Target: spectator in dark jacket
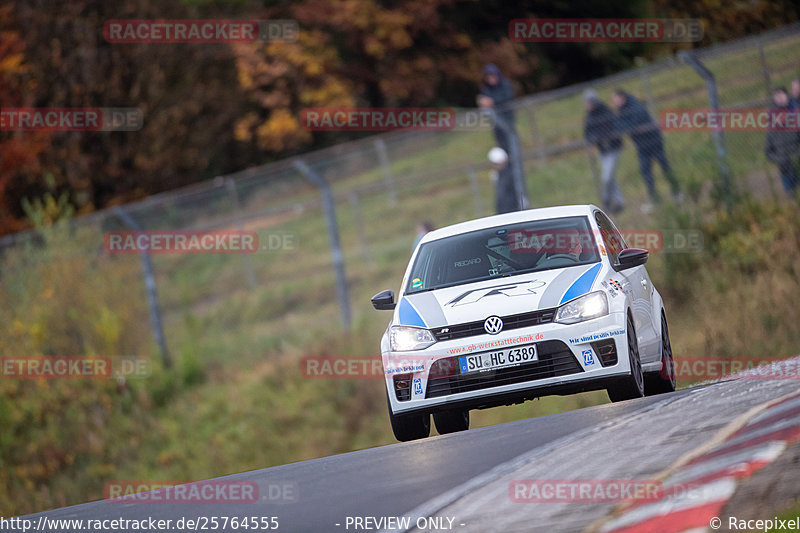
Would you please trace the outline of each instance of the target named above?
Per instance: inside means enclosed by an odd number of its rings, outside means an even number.
[[[800,133],[796,131],[788,131],[788,128],[774,128],[767,132],[766,138],[765,155],[770,161],[778,166],[784,188],[792,196],[799,183],[796,158],[800,149]],[[798,112],[790,107],[790,98],[785,88],[778,88],[773,91],[773,100],[774,106],[770,111],[771,115],[792,111]]]
[[[482,83],[480,93],[477,98],[477,102],[480,107],[494,109],[498,120],[504,122],[508,129],[514,130],[514,114],[510,104],[514,97],[513,89],[510,81],[501,74],[499,68],[491,63],[484,67]],[[494,126],[494,134],[498,145],[510,154],[510,140],[506,131],[498,126]]]
[[[584,92],[584,103],[587,111],[584,127],[584,135],[587,142],[595,146],[598,150],[601,164],[602,204],[605,209],[613,215],[623,210],[625,203],[624,197],[615,177],[615,173],[621,152],[622,144],[621,138],[615,127],[616,116],[609,107],[599,100],[597,93],[590,89]]]
[[[618,113],[616,124],[618,132],[630,135],[631,139],[636,147],[641,173],[646,185],[651,202],[659,203],[659,196],[655,186],[652,170],[652,163],[654,158],[661,167],[665,178],[669,182],[674,200],[679,203],[682,199],[678,183],[672,171],[664,149],[663,137],[660,128],[647,111],[643,104],[634,97],[621,89],[616,89],[612,95],[612,101]],[[649,212],[652,208],[652,204],[645,204],[641,206],[643,212]]]

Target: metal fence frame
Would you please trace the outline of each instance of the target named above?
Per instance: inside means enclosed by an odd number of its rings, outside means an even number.
[[[351,311],[335,211],[336,202],[345,203],[357,220],[359,248],[365,261],[373,260],[363,228],[360,200],[366,195],[385,194],[387,209],[399,208],[398,190],[404,186],[457,178],[470,190],[476,215],[484,215],[486,207],[478,185],[477,172],[489,169],[489,164],[482,159],[457,161],[432,170],[398,173],[392,170],[392,150],[403,152],[426,149],[439,133],[406,131],[379,134],[329,147],[152,196],[125,206],[102,210],[74,219],[71,224],[103,227],[109,220],[123,218],[128,226],[145,226],[140,219],[149,211],[168,210],[180,219],[182,205],[194,205],[214,201],[228,207],[215,213],[180,222],[180,229],[211,229],[223,227],[242,227],[251,220],[268,216],[293,215],[319,209],[325,210],[330,238],[343,326],[350,327]],[[764,96],[736,104],[741,106],[767,102],[774,81],[764,51],[765,45],[800,34],[800,23],[758,35],[669,57],[600,79],[518,98],[509,106],[525,117],[530,131],[522,132],[533,141],[520,146],[519,159],[546,165],[549,158],[588,154],[595,180],[599,172],[592,152],[581,137],[548,144],[539,128],[538,112],[550,104],[575,97],[589,87],[640,83],[645,102],[654,116],[659,100],[653,96],[651,79],[654,75],[676,68],[687,60],[701,73],[705,62],[736,52],[756,50],[760,55],[764,85]],[[143,261],[143,273],[145,277],[153,331],[164,356],[168,358],[152,266]],[[721,175],[729,188],[729,171],[725,165],[725,142],[721,135],[714,135],[714,141]],[[34,230],[0,237],[0,250],[25,242],[37,234]],[[711,108],[719,104],[710,70],[705,69],[706,81],[697,78],[698,87],[708,82]],[[257,205],[256,192],[266,197],[283,195],[294,199],[287,203]],[[346,178],[360,172],[374,172],[375,177],[365,183],[350,185]],[[245,259],[243,265],[246,283],[252,288],[256,283],[251,264]],[[800,61],[793,69],[800,74]],[[309,187],[309,179],[317,188]]]

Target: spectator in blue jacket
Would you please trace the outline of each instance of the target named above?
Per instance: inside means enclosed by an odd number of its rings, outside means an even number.
[[[615,178],[615,171],[621,154],[622,140],[615,127],[616,114],[600,100],[596,92],[592,88],[584,91],[584,102],[587,112],[584,125],[584,136],[587,142],[597,148],[601,165],[602,203],[605,210],[612,214],[616,214],[624,210],[625,200],[623,194]]]
[[[509,106],[514,97],[513,89],[510,81],[501,74],[499,68],[492,64],[487,64],[484,68],[481,88],[477,100],[479,107],[494,109],[498,120],[504,121],[509,129],[514,130],[514,112]],[[496,125],[493,130],[498,145],[508,153],[511,153],[509,136],[503,129]]]
[[[612,102],[618,113],[616,123],[617,130],[622,134],[628,134],[636,147],[641,173],[647,188],[651,203],[641,205],[642,212],[650,212],[654,204],[660,201],[659,195],[655,186],[652,170],[652,164],[655,159],[661,167],[664,175],[670,185],[673,198],[678,203],[682,200],[679,186],[671,168],[664,149],[663,137],[659,126],[650,115],[642,103],[630,94],[623,90],[617,88],[612,95]]]

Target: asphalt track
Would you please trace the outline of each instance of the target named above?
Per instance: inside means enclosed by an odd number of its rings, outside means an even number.
[[[503,509],[509,502],[507,483],[474,502],[466,501],[505,473],[534,466],[557,473],[569,463],[571,457],[583,454],[590,460],[580,460],[570,472],[582,478],[607,476],[613,469],[616,476],[646,475],[666,466],[688,446],[696,446],[737,415],[760,402],[769,401],[797,388],[796,383],[734,381],[616,404],[608,404],[405,443],[401,443],[217,478],[226,481],[248,481],[257,483],[261,501],[254,503],[205,503],[201,504],[93,502],[27,516],[40,531],[66,532],[88,530],[71,527],[41,527],[39,519],[138,519],[171,520],[219,517],[278,517],[279,531],[301,532],[374,531],[395,529],[393,523],[362,522],[362,527],[355,527],[352,517],[413,517],[441,514],[443,522],[425,531],[520,531],[537,529],[519,525],[514,513],[520,506]],[[614,449],[634,445],[634,450],[646,450],[648,441],[658,433],[665,443],[657,460],[643,459],[633,469],[626,458],[614,453]],[[549,531],[581,531],[591,520],[608,512],[609,507],[596,506],[595,513],[587,513],[577,522],[563,523],[558,516],[541,516]],[[609,447],[602,457],[582,446],[594,439],[593,450]],[[271,494],[277,486],[291,489],[281,497]],[[131,528],[115,528],[108,531],[143,531]],[[560,473],[562,479],[570,479],[569,473]],[[186,531],[173,526],[167,531]],[[663,419],[662,426],[650,422]],[[565,460],[557,455],[570,453]],[[202,523],[192,530],[203,530]]]
[[[661,398],[647,398],[638,401],[604,405],[518,421],[412,442],[395,444],[238,474],[217,479],[258,482],[262,493],[272,487],[288,486],[296,491],[289,497],[296,502],[273,504],[124,504],[101,501],[40,513],[54,519],[102,519],[150,517],[157,519],[221,516],[278,516],[280,531],[303,532],[347,531],[346,516],[400,516],[442,493],[524,453],[579,431],[634,412]],[[38,522],[38,514],[29,517]]]

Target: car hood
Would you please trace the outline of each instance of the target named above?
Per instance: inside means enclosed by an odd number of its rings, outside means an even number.
[[[431,328],[482,320],[492,315],[504,316],[555,307],[574,298],[591,291],[603,264],[597,263],[524,274],[511,277],[498,278],[415,294],[403,295],[397,303],[393,324],[406,325]]]

